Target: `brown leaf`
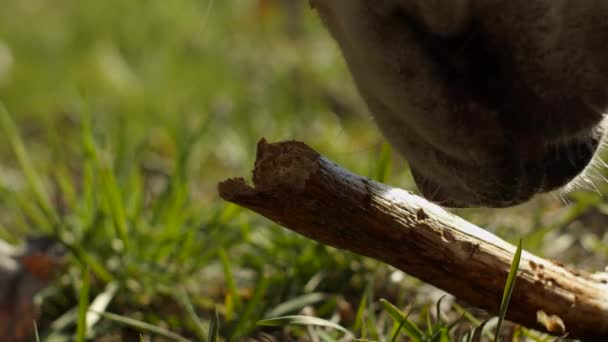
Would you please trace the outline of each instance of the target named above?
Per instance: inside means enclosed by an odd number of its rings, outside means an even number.
[[[38,309],[34,302],[34,295],[48,285],[53,275],[61,265],[61,257],[56,253],[55,242],[47,238],[33,238],[28,240],[25,246],[18,247],[9,245],[3,241],[0,241],[0,334],[2,341],[15,342],[28,340],[34,333],[34,323],[38,317]]]

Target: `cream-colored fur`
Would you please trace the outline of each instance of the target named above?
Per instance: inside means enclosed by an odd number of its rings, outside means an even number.
[[[509,206],[527,200],[536,193],[550,191],[567,183],[586,167],[599,144],[604,130],[598,125],[608,107],[608,0],[310,0],[341,48],[360,93],[387,139],[408,159],[418,185],[425,196],[439,203],[450,206]]]

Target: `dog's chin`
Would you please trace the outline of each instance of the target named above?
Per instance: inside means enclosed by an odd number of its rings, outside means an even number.
[[[601,141],[601,133],[596,135],[578,139],[559,144],[544,145],[541,149],[530,154],[517,148],[497,166],[485,168],[482,160],[479,165],[477,174],[470,174],[470,165],[464,166],[467,172],[459,172],[458,165],[450,164],[452,177],[439,177],[416,168],[416,165],[411,165],[412,174],[417,185],[423,196],[431,201],[443,206],[456,208],[479,207],[488,207],[501,208],[513,206],[527,201],[537,194],[549,192],[563,187],[569,183],[585,170],[592,161]]]

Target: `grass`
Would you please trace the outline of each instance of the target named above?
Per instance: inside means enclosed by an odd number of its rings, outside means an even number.
[[[309,241],[217,198],[215,186],[222,179],[249,173],[257,140],[301,139],[353,171],[408,189],[415,189],[405,163],[383,142],[357,96],[338,51],[311,11],[304,6],[296,30],[285,24],[285,15],[275,6],[257,8],[258,1],[117,1],[87,2],[68,0],[50,2],[8,0],[0,13],[0,172],[0,238],[14,243],[33,235],[52,235],[66,248],[66,263],[54,282],[39,295],[42,313],[35,330],[41,341],[113,338],[126,341],[160,336],[168,340],[236,341],[246,336],[338,340],[346,335],[339,327],[361,340],[448,339],[479,326],[489,317],[460,308],[450,297],[439,300],[444,294],[385,265]],[[608,236],[603,228],[607,205],[601,197],[587,191],[570,195],[571,205],[549,197],[513,209],[498,211],[463,210],[458,213],[514,242],[523,234],[527,250],[594,269],[608,262]],[[283,325],[281,329],[258,326],[258,321]]]
[[[504,289],[503,295],[500,307],[498,320],[495,337],[495,342],[498,342],[502,331],[503,325],[507,312],[510,300],[515,284],[517,273],[520,263],[523,245],[523,241],[521,239],[513,258],[511,267],[507,279]]]

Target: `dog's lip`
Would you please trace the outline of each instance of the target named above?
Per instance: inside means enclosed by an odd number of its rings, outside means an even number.
[[[442,182],[426,175],[412,166],[411,171],[414,179],[422,195],[429,200],[443,206],[454,208],[479,207],[488,207],[501,208],[513,206],[527,201],[538,193],[543,193],[555,190],[567,184],[586,168],[600,144],[602,138],[590,136],[583,138],[549,146],[539,145],[538,141],[532,140],[528,141],[522,140],[520,144],[514,145],[518,160],[515,165],[519,164],[520,174],[515,174],[512,183],[506,182],[497,182],[496,187],[490,192],[486,189],[476,193],[474,184],[465,184],[469,188],[446,185]],[[548,173],[553,173],[551,178]]]
[[[533,192],[523,196],[524,195],[508,200],[504,200],[496,198],[490,198],[479,195],[451,189],[451,191],[446,187],[436,182],[413,168],[411,168],[412,175],[423,197],[432,202],[444,207],[451,208],[461,208],[482,207],[503,208],[513,206],[524,202],[530,199],[534,194]]]
[[[602,141],[602,133],[598,136],[588,136],[583,139],[577,139],[565,144],[558,145],[553,147],[553,153],[544,153],[544,159],[540,162],[548,168],[552,167],[552,171],[561,173],[557,180],[562,179],[562,182],[553,180],[545,176],[538,192],[547,192],[552,191],[566,185],[579,174],[585,170],[592,161]],[[557,155],[565,156],[566,160],[560,160],[556,159],[550,160]]]

